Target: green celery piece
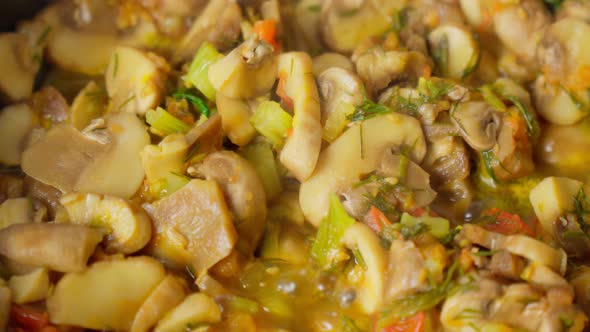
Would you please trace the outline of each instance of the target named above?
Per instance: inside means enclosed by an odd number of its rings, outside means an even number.
[[[208,42],[204,42],[200,47],[193,59],[189,67],[189,70],[187,74],[183,79],[194,86],[210,100],[213,101],[215,100],[216,91],[210,82],[208,76],[209,67],[223,57],[223,55],[217,51],[213,45]]]
[[[271,199],[279,195],[282,190],[281,181],[272,149],[271,145],[264,141],[259,142],[253,142],[240,149],[239,154],[250,162],[254,167],[262,182],[267,198]]]
[[[432,217],[428,216],[414,217],[407,213],[403,213],[400,220],[400,224],[403,226],[412,228],[418,224],[424,224],[428,227],[428,231],[434,236],[438,238],[444,238],[448,234],[450,229],[450,225],[449,220],[439,217]]]
[[[255,129],[262,135],[271,141],[271,142],[275,148],[281,148],[284,144],[288,130],[292,128],[292,116],[281,108],[281,107],[278,103],[271,101],[263,101],[257,108],[250,118],[250,122]]]
[[[148,110],[145,117],[148,124],[159,133],[165,136],[175,133],[185,133],[192,127],[169,113],[165,110],[159,107],[155,110]]]
[[[348,215],[344,209],[339,199],[335,194],[331,194],[330,199],[330,204],[327,217],[321,223],[311,250],[311,255],[316,264],[323,269],[330,269],[332,264],[329,257],[341,247],[340,241],[346,230],[349,227],[355,223],[355,220]]]

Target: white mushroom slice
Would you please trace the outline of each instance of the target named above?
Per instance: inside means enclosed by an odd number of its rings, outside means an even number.
[[[486,151],[492,148],[496,145],[500,129],[502,124],[501,117],[492,106],[485,102],[480,101],[459,102],[450,112],[451,120],[467,144],[477,151]]]
[[[560,217],[574,210],[574,204],[577,196],[583,188],[583,183],[579,181],[567,178],[559,177],[547,177],[540,182],[530,191],[529,196],[530,201],[535,213],[545,232],[553,237],[554,233],[554,224],[559,221]]]
[[[428,37],[433,56],[436,63],[443,76],[458,79],[464,78],[474,71],[478,65],[480,53],[479,46],[472,33],[468,28],[455,25],[442,25],[431,32]]]
[[[46,184],[52,185],[63,192],[70,192],[74,191],[99,193],[128,198],[135,194],[142,182],[145,174],[142,165],[139,152],[151,142],[145,126],[135,115],[127,113],[118,113],[106,118],[106,137],[106,141],[100,142],[91,136],[83,134],[67,123],[53,127],[49,132],[34,143],[23,153],[22,168],[26,174]]]
[[[570,289],[571,287],[566,279],[564,279],[561,275],[554,271],[550,268],[544,265],[534,263],[530,263],[523,271],[521,274],[521,278],[526,281],[534,285],[546,288],[548,289],[558,287],[566,289]]]
[[[564,275],[567,267],[567,255],[563,250],[554,248],[543,242],[527,236],[521,235],[509,235],[499,245],[497,248],[490,248],[493,250],[500,249],[504,249],[513,254],[527,258],[534,263],[544,265],[552,269],[562,275]]]
[[[183,38],[173,56],[173,63],[177,64],[183,61],[189,60],[196,52],[203,42],[208,41],[214,44],[217,49],[226,48],[238,39],[240,31],[240,24],[242,17],[240,7],[237,1],[233,0],[218,0],[208,2],[208,5],[201,12],[198,18],[195,20],[190,29]]]
[[[349,249],[359,251],[366,265],[362,284],[359,288],[359,303],[362,311],[367,314],[374,314],[380,307],[383,299],[384,285],[384,277],[387,264],[387,252],[381,247],[379,238],[367,225],[357,222],[348,228],[340,241]]]
[[[128,331],[131,327],[135,316],[142,304],[150,294],[166,276],[165,270],[161,264],[151,257],[140,256],[123,259],[97,262],[82,272],[66,274],[57,284],[47,300],[47,309],[52,323],[62,325],[70,325],[97,330],[107,330]]]
[[[66,209],[72,223],[102,228],[107,231],[106,249],[114,253],[119,252],[126,254],[130,254],[138,251],[144,247],[150,239],[152,232],[150,219],[142,209],[120,198],[94,194],[71,193],[61,197],[60,202]]]
[[[0,71],[2,74],[0,77],[0,95],[5,95],[11,101],[21,100],[29,97],[33,90],[34,80],[40,64],[40,59],[35,63],[33,51],[28,44],[27,37],[24,35],[13,33],[0,34],[0,53],[2,56],[0,59]]]
[[[318,50],[322,48],[322,43],[320,33],[320,18],[321,0],[303,0],[298,2],[295,8],[295,18],[296,28],[298,32],[294,37],[297,46],[296,49],[305,50]]]
[[[487,29],[491,27],[491,13],[489,9],[485,0],[459,0],[460,5],[463,13],[467,21],[470,25],[474,27]]]
[[[28,136],[35,124],[35,115],[31,109],[27,104],[15,104],[4,108],[0,112],[0,163],[8,165],[16,165],[20,164],[23,150]]]
[[[313,58],[313,74],[317,77],[325,71],[325,70],[336,67],[337,68],[341,68],[349,71],[354,72],[354,65],[350,58],[338,53],[332,53],[324,53]]]
[[[111,110],[117,112],[122,111],[136,113],[142,115],[149,109],[154,108],[159,105],[164,92],[167,73],[167,69],[164,60],[152,54],[147,54],[139,50],[129,47],[117,47],[112,54],[107,68],[105,72],[106,89],[111,100]]]
[[[249,121],[250,115],[250,107],[247,101],[227,97],[222,94],[218,94],[216,97],[216,103],[217,109],[221,117],[221,123],[224,132],[235,145],[243,146],[249,143],[256,135],[256,131]]]
[[[154,330],[154,332],[174,332],[186,330],[186,326],[204,324],[213,324],[219,322],[221,319],[221,310],[215,301],[208,296],[202,293],[194,293],[186,298],[183,302],[166,314],[163,319],[159,321]]]
[[[325,69],[317,79],[321,95],[321,122],[323,126],[323,137],[326,141],[331,142],[339,136],[349,122],[346,117],[354,112],[355,108],[363,102],[364,98],[364,87],[360,79],[351,71],[336,67]]]
[[[151,328],[169,311],[182,302],[186,295],[187,291],[187,287],[186,282],[178,277],[171,275],[167,275],[150,294],[138,310],[131,327],[130,332],[146,332]]]
[[[283,91],[293,103],[294,114],[292,134],[288,137],[280,155],[280,160],[287,169],[294,174],[299,181],[304,181],[311,175],[316,165],[320,151],[322,130],[320,120],[320,105],[317,86],[313,75],[312,62],[307,53],[293,52],[279,55],[278,73],[284,80]]]
[[[269,92],[275,82],[277,75],[277,60],[271,45],[255,37],[247,40],[224,57],[210,66],[208,73],[209,80],[214,88],[220,93],[230,98],[243,99],[248,99],[256,97]]]
[[[303,213],[313,225],[318,226],[327,213],[329,204],[329,193],[340,192],[359,182],[363,176],[377,169],[385,151],[392,148],[410,147],[409,158],[419,164],[426,154],[426,144],[419,121],[412,117],[396,113],[392,113],[366,120],[360,124],[352,126],[322,152],[314,173],[310,178],[302,183],[300,191],[300,202]],[[361,125],[363,136],[361,140]]]
[[[81,90],[72,103],[70,110],[70,120],[72,124],[76,129],[81,130],[88,126],[93,120],[102,116],[106,112],[108,97],[107,92],[105,91],[93,81],[91,81]]]

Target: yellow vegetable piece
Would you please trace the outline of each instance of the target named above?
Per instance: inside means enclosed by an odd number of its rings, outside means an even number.
[[[48,294],[50,283],[48,270],[45,268],[40,268],[28,274],[20,276],[14,276],[9,279],[8,285],[12,292],[13,302],[20,304],[39,301],[45,299]]]

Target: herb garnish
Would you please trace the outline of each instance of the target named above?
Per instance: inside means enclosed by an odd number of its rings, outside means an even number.
[[[202,99],[194,95],[187,92],[177,92],[172,94],[172,97],[176,99],[177,100],[184,99],[188,101],[192,104],[194,105],[198,112],[206,117],[210,117],[210,109]]]

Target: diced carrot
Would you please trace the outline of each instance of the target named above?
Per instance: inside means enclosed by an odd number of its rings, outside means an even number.
[[[424,330],[426,315],[423,311],[417,313],[413,316],[400,320],[380,330],[380,332],[423,332]]]
[[[572,76],[570,80],[570,87],[575,91],[580,91],[588,89],[590,86],[590,65],[582,65],[584,66],[579,66],[575,72]]]
[[[261,20],[254,23],[253,30],[259,37],[261,39],[267,42],[272,45],[275,51],[279,50],[279,45],[276,39],[276,35],[277,31],[276,24],[275,20],[271,19]]]
[[[47,312],[43,312],[35,310],[22,306],[14,304],[16,305],[12,305],[10,312],[10,318],[16,323],[25,329],[30,330],[37,331],[49,325],[49,317]]]
[[[487,217],[493,217],[493,220],[485,223],[483,227],[490,231],[491,231],[506,235],[522,234],[534,237],[535,235],[530,226],[525,223],[517,214],[512,214],[501,210],[497,208],[493,208],[487,210],[482,213],[482,216]]]
[[[378,234],[382,232],[385,227],[392,224],[388,219],[383,212],[374,206],[371,207],[368,213],[367,223],[370,228],[374,230]]]
[[[276,93],[281,99],[286,106],[292,109],[294,105],[294,103],[292,99],[288,96],[285,90],[285,84],[287,77],[287,73],[283,71],[282,70],[279,74],[279,81],[277,87]]]

